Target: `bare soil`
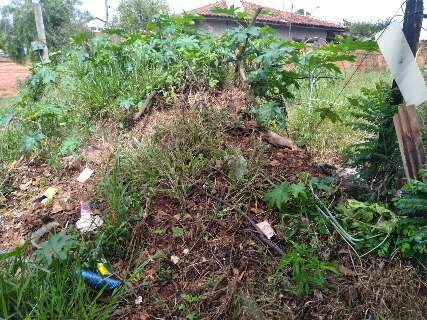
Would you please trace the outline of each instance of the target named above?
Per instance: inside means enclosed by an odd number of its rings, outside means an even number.
[[[10,61],[11,60],[0,59],[0,97],[12,97],[16,96],[18,87],[18,83],[26,78],[30,73],[29,68],[23,65]]]

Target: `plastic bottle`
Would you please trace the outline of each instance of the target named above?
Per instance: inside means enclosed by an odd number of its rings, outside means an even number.
[[[114,279],[110,277],[105,277],[105,278],[100,275],[90,271],[86,270],[79,270],[80,274],[83,278],[86,283],[92,288],[99,290],[103,289],[105,287],[106,291],[110,292],[119,287],[122,283],[120,280]]]

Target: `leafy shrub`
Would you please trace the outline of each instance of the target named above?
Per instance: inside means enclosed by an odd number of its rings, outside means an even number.
[[[277,186],[271,191],[264,196],[263,201],[267,204],[269,208],[277,208],[282,216],[287,208],[289,212],[300,214],[306,212],[307,206],[312,206],[311,202],[304,183],[290,184],[286,181]]]
[[[282,273],[287,267],[291,267],[292,271],[292,279],[294,283],[294,294],[298,297],[308,294],[315,288],[323,288],[326,282],[325,275],[326,272],[330,272],[337,273],[336,267],[332,264],[325,261],[320,260],[318,256],[315,254],[315,250],[304,244],[300,244],[292,242],[293,247],[292,250],[281,259],[276,268],[276,273]]]
[[[388,254],[394,249],[393,247],[391,235],[394,233],[398,226],[399,221],[396,214],[376,203],[372,204],[365,203],[354,200],[349,200],[345,205],[341,204],[337,206],[337,218],[346,229],[354,233],[354,236],[362,240],[356,243],[356,249],[364,249],[368,251],[375,251],[378,255],[383,256]]]
[[[381,198],[389,198],[395,189],[396,190],[400,172],[400,153],[396,135],[393,123],[393,115],[397,112],[398,107],[392,103],[391,93],[391,89],[389,85],[383,82],[378,82],[374,88],[362,88],[362,96],[353,97],[348,99],[352,109],[351,115],[358,120],[351,124],[353,128],[364,130],[369,134],[362,143],[358,143],[352,146],[346,153],[351,165],[358,168],[361,177],[374,186],[373,190],[377,190],[373,194],[376,199]]]
[[[427,220],[426,216],[427,212],[427,181],[411,180],[402,188],[400,196],[393,199],[395,207],[398,209],[403,216],[400,221],[396,243],[404,257],[413,258],[427,267]],[[423,168],[420,173],[421,178],[427,178],[427,167]]]
[[[274,101],[268,101],[253,110],[253,112],[258,123],[262,126],[268,128],[286,128],[286,109],[283,109],[282,105]]]
[[[427,182],[418,180],[411,180],[402,188],[402,192],[401,196],[394,199],[394,205],[399,209],[402,214],[413,217],[416,216],[422,216],[427,214]],[[427,165],[420,171],[421,178],[427,179]]]

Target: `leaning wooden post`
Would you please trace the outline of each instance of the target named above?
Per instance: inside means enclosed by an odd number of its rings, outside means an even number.
[[[426,162],[425,153],[421,137],[421,131],[415,106],[419,105],[427,100],[427,90],[424,80],[415,60],[416,53],[423,21],[423,0],[407,0],[405,11],[403,30],[401,30],[397,23],[390,23],[388,27],[378,35],[377,41],[384,56],[391,70],[395,80],[392,87],[393,93],[392,99],[394,104],[401,105],[398,112],[393,118],[406,178],[411,179],[417,178],[419,171]],[[402,105],[404,99],[409,106]]]
[[[426,162],[425,152],[422,140],[420,126],[415,106],[405,106],[403,105],[399,107],[399,111],[394,115],[393,119],[399,144],[405,175],[409,179],[416,179],[420,170]]]

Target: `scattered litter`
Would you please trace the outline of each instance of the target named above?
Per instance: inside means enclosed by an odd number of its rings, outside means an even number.
[[[110,292],[117,288],[121,285],[121,281],[110,277],[102,277],[102,276],[90,271],[84,270],[80,270],[80,274],[83,278],[86,283],[92,288],[98,290],[105,288],[106,291]]]
[[[78,221],[77,220],[76,227],[81,233],[85,233],[90,232],[95,230],[103,224],[103,220],[98,216],[96,216],[92,215],[92,212],[90,206],[90,202],[82,202],[80,203],[81,209],[81,217]]]
[[[55,203],[54,204],[52,208],[52,213],[55,214],[60,212],[64,210],[64,208],[57,202]]]
[[[184,255],[188,255],[190,251],[189,249],[184,249],[183,252]]]
[[[143,300],[142,296],[138,296],[135,300],[135,304],[138,305],[142,304]]]
[[[37,198],[33,203],[43,203],[41,204],[46,205],[48,204],[53,200],[54,196],[58,193],[59,189],[54,187],[49,187],[44,193],[41,197]]]
[[[20,185],[19,188],[21,191],[25,191],[29,189],[30,185],[32,184],[32,180],[29,180],[29,181]]]
[[[233,156],[229,156],[227,154],[224,158],[228,165],[231,170],[232,174],[237,178],[241,178],[247,174],[248,172],[248,164],[246,159],[241,155],[236,160]]]
[[[93,173],[95,171],[89,168],[85,168],[81,173],[77,179],[77,181],[81,183],[85,183],[91,176]]]
[[[345,168],[339,172],[339,176],[345,178],[349,178],[353,176],[359,177],[359,174],[357,170],[358,169],[352,168]]]
[[[178,264],[179,260],[180,260],[179,257],[178,257],[174,255],[172,255],[171,258],[172,263],[176,264],[174,265]]]
[[[257,226],[264,235],[269,239],[271,239],[275,234],[275,233],[272,227],[267,220],[262,222],[257,224]]]
[[[109,269],[106,263],[102,262],[98,262],[100,263],[97,263],[97,269],[100,275],[104,276],[103,277],[109,276],[113,275],[112,274]]]
[[[59,226],[59,223],[55,221],[53,221],[43,226],[31,234],[31,244],[37,249],[41,247],[41,245],[39,242],[39,241],[44,235],[48,233],[53,229]]]

